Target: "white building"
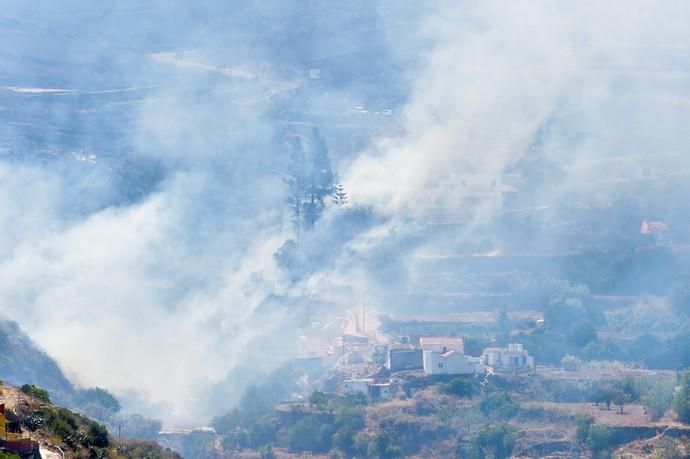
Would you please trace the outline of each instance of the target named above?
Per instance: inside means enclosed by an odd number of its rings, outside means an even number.
[[[481,359],[483,364],[491,367],[495,370],[502,371],[520,371],[531,370],[535,368],[534,358],[524,349],[522,344],[514,343],[510,343],[507,348],[488,348],[484,350]]]
[[[420,337],[420,346],[423,351],[431,351],[443,354],[449,351],[454,351],[460,354],[464,354],[464,343],[462,338],[452,337]]]
[[[472,358],[454,350],[450,350],[442,353],[431,350],[424,350],[423,357],[424,371],[427,375],[450,374],[475,374],[476,367],[472,360]]]

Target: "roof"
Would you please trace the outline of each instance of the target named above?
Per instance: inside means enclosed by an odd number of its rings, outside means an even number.
[[[457,346],[463,346],[463,339],[456,337],[420,337],[420,346],[429,345],[434,345]]]
[[[642,222],[640,232],[643,234],[649,234],[654,233],[665,232],[669,230],[669,226],[665,223],[660,221],[646,221],[646,220]]]
[[[505,348],[493,347],[489,347],[491,348],[485,348],[483,351],[483,353],[496,352],[503,352],[508,350]]]

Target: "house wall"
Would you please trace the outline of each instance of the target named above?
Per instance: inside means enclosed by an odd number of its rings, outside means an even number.
[[[474,374],[474,365],[470,364],[467,357],[461,354],[453,353],[446,358],[446,374]]]
[[[350,394],[358,392],[368,395],[369,391],[369,384],[373,382],[373,380],[367,379],[352,379],[343,381],[343,394]]]
[[[389,350],[388,357],[387,368],[393,371],[400,371],[422,369],[423,367],[423,353],[421,349],[407,350],[409,349],[397,350]]]
[[[475,370],[474,366],[465,355],[457,353],[453,353],[445,357],[439,353],[431,351],[424,351],[424,370],[427,375],[448,374],[474,374]]]
[[[518,369],[534,369],[534,358],[524,351],[521,346],[518,348],[513,347],[513,349],[520,349],[520,351],[518,352],[506,350],[486,351],[483,355],[483,359],[486,364],[497,369],[507,370]]]

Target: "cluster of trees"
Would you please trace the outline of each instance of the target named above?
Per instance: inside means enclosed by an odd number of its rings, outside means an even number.
[[[67,409],[47,405],[38,413],[21,413],[22,425],[31,431],[41,429],[55,436],[71,448],[107,448],[110,444],[109,434],[105,427],[96,422],[73,413]]]
[[[110,418],[121,410],[121,405],[114,395],[104,389],[96,387],[97,388],[90,388],[77,391],[73,399],[76,407],[89,416],[100,421],[106,420]]]
[[[507,419],[511,418],[517,414],[519,410],[519,405],[513,401],[509,392],[505,391],[498,391],[494,392],[490,392],[482,398],[479,404],[480,411],[489,419]]]
[[[50,397],[48,391],[32,384],[25,384],[20,387],[20,391],[27,395],[31,396],[44,402],[51,403]]]
[[[624,414],[624,406],[631,403],[640,401],[640,393],[638,389],[638,385],[634,378],[628,376],[622,380],[611,383],[605,383],[600,385],[598,389],[594,394],[593,402],[605,404],[607,409],[610,409],[612,404],[618,405],[621,414]]]
[[[288,163],[287,174],[284,180],[288,188],[288,202],[295,231],[298,236],[305,230],[312,228],[324,211],[328,199],[338,206],[345,206],[348,202],[348,197],[342,185],[338,182],[337,175],[333,173],[326,144],[318,129],[314,127],[307,141],[296,135],[290,138],[288,148]]]
[[[361,457],[394,458],[410,453],[411,445],[424,443],[417,440],[423,420],[446,415],[432,402],[427,401],[419,424],[392,418],[383,418],[366,428],[365,415],[367,400],[364,395],[335,396],[316,391],[310,395],[307,404],[296,406],[290,411],[274,412],[276,400],[271,398],[267,387],[249,390],[236,410],[213,421],[217,431],[224,435],[226,446],[230,448],[249,448],[260,450],[262,458],[274,458],[273,447],[280,446],[296,453],[308,452],[339,457]],[[440,392],[459,398],[469,398],[481,394],[477,403],[467,407],[470,412],[461,415],[464,431],[464,421],[472,418],[472,426],[468,420],[466,434],[459,431],[458,456],[472,458],[509,458],[516,444],[517,430],[507,422],[516,416],[530,416],[529,411],[522,410],[511,394],[511,390],[530,391],[536,388],[494,375],[488,384],[480,388],[472,378],[456,377],[438,385]],[[575,382],[563,381],[564,388],[550,380],[542,380],[545,390],[551,391],[554,400],[560,399],[557,393],[563,392],[574,398],[565,401],[594,402],[604,404],[610,410],[614,405],[623,413],[627,404],[642,403],[653,418],[661,417],[672,406],[682,422],[690,422],[690,371],[683,374],[678,391],[673,381],[662,381],[629,377],[610,381],[587,381],[583,387],[572,386]],[[577,437],[584,446],[599,456],[611,449],[614,443],[613,431],[607,426],[594,423],[591,418],[581,417],[576,419]]]
[[[310,398],[310,405],[314,410],[305,415],[285,432],[285,440],[289,449],[296,452],[307,451],[319,453],[325,453],[332,450],[343,454],[349,458],[355,455],[363,446],[355,441],[355,437],[365,426],[363,410],[367,402],[366,398],[360,394],[329,398],[322,393],[316,391]]]
[[[281,445],[294,452],[328,453],[329,451],[351,457],[364,450],[368,451],[368,446],[356,441],[355,437],[365,426],[363,411],[367,401],[365,396],[359,394],[342,397],[330,397],[321,392],[315,392],[310,396],[308,406],[296,408],[291,415],[295,420],[286,424],[281,424],[272,412],[272,407],[251,406],[247,399],[236,409],[224,416],[214,420],[213,424],[217,431],[225,436],[225,445],[231,448],[238,449],[249,447],[260,450],[263,457],[273,457],[272,445]]]
[[[516,441],[516,429],[509,424],[504,422],[493,424],[486,426],[479,430],[472,440],[469,448],[462,452],[465,454],[460,457],[466,457],[474,459],[484,459],[488,457],[498,459],[506,459],[510,457],[514,448]]]

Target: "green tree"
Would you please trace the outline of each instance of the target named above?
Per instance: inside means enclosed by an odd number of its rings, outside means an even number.
[[[390,430],[383,429],[378,432],[370,439],[368,449],[369,456],[375,457],[381,459],[389,459],[403,456],[402,448],[396,444],[396,434]]]
[[[85,442],[87,445],[102,448],[108,447],[110,443],[109,437],[107,429],[103,426],[95,422],[91,422],[88,427],[87,430]]]
[[[283,179],[288,188],[287,202],[289,206],[293,227],[298,238],[301,235],[303,214],[303,204],[307,188],[307,175],[306,158],[302,142],[300,136],[293,136],[288,143],[288,157],[287,174]]]
[[[616,391],[613,385],[609,383],[605,383],[600,385],[595,392],[594,397],[594,401],[597,403],[605,403],[607,410],[609,410],[614,398],[616,395]]]
[[[110,393],[104,389],[97,387],[78,391],[75,397],[75,402],[80,410],[92,417],[100,421],[104,419],[109,419],[115,414],[121,410],[121,406],[118,400]]]
[[[655,421],[662,417],[666,411],[670,408],[673,402],[673,395],[674,387],[672,383],[658,381],[654,381],[647,386],[640,398],[642,403],[651,419]]]
[[[304,209],[305,223],[309,228],[313,227],[316,222],[320,217],[325,207],[325,201],[327,197],[332,195],[334,191],[334,175],[332,170],[327,146],[317,127],[313,127],[310,139],[310,147],[307,178],[306,197],[304,204]]]
[[[299,238],[304,229],[312,228],[321,216],[325,207],[326,198],[333,195],[336,190],[335,177],[332,170],[327,146],[318,129],[314,127],[307,142],[308,151],[305,151],[304,144],[301,137],[297,135],[293,136],[288,143],[288,158],[287,173],[284,180],[288,188],[287,202],[289,206],[295,232]],[[341,186],[339,191],[341,200],[347,198]]]
[[[479,431],[474,441],[479,451],[483,452],[482,456],[489,454],[496,459],[505,459],[511,456],[516,440],[516,433],[513,427],[506,423],[501,423],[488,426]]]
[[[612,429],[606,425],[592,424],[588,430],[587,444],[595,453],[599,453],[611,447],[613,442],[614,434]]]
[[[48,391],[32,384],[25,384],[20,387],[21,392],[25,394],[36,398],[42,401],[50,403],[50,399]]]
[[[334,426],[320,422],[318,416],[312,415],[306,415],[289,428],[287,435],[287,443],[290,450],[298,452],[307,451],[317,453],[324,453],[330,450]]]
[[[492,415],[496,415],[498,418],[507,419],[516,415],[519,409],[518,405],[515,403],[507,392],[493,392],[481,399],[479,406],[480,410],[487,418],[491,418]]]
[[[310,405],[321,408],[325,407],[327,405],[328,401],[326,394],[320,391],[315,391],[309,396],[309,401]]]
[[[690,370],[686,370],[682,375],[680,385],[676,393],[673,404],[673,409],[677,414],[680,421],[684,423],[690,423]]]
[[[452,379],[449,383],[443,385],[442,389],[445,393],[456,396],[466,398],[471,398],[473,394],[474,387],[470,379],[466,377],[457,377]]]
[[[624,414],[624,406],[632,402],[631,397],[624,391],[620,389],[614,389],[614,392],[612,400],[614,404],[618,405],[620,414]]]
[[[80,406],[86,406],[89,404],[93,404],[98,405],[114,413],[121,411],[121,406],[118,400],[111,393],[104,389],[97,387],[78,391],[75,398],[76,403]]]
[[[333,437],[333,446],[344,453],[348,458],[356,455],[355,437],[365,426],[365,422],[361,407],[342,407],[336,411],[335,423],[336,431]]]
[[[637,381],[634,377],[628,375],[618,382],[616,386],[625,393],[628,398],[633,402],[639,401],[640,395],[639,385]]]

